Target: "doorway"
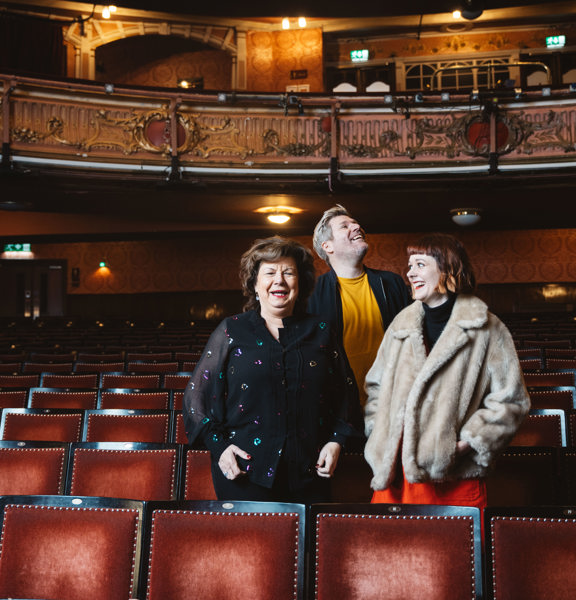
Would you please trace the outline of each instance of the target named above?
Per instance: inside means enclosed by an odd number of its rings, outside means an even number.
[[[0,264],[0,317],[24,317],[35,318],[47,316],[64,316],[66,307],[66,278],[67,260],[9,260],[1,259]]]

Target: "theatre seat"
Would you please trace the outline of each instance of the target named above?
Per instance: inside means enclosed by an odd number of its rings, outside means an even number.
[[[77,443],[71,445],[70,456],[70,465],[66,484],[65,493],[73,495],[90,496],[103,496],[144,500],[174,500],[178,498],[181,465],[182,447],[177,445],[122,442],[114,443]]]
[[[84,389],[98,389],[98,379],[99,375],[96,373],[62,374],[46,372],[42,372],[40,380],[40,386],[44,387],[66,389],[75,389],[79,388]]]
[[[0,441],[0,495],[54,495],[63,493],[66,476],[69,444],[53,442]]]
[[[92,373],[115,372],[122,372],[124,369],[124,362],[83,362],[77,361],[74,366],[74,371],[78,373]]]
[[[98,408],[103,409],[142,409],[147,410],[151,409],[168,410],[170,407],[170,392],[167,390],[135,390],[123,388],[111,388],[113,389],[100,390]]]
[[[564,410],[554,409],[533,409],[524,420],[510,444],[510,446],[556,446],[561,447],[567,445],[567,437],[566,416]]]
[[[57,388],[52,388],[36,387],[29,390],[28,408],[32,408],[93,409],[97,408],[98,398],[98,390],[85,390],[79,389],[65,390]]]
[[[160,374],[132,374],[124,372],[101,373],[100,389],[111,389],[115,388],[134,389],[154,389],[160,387]]]
[[[215,500],[217,499],[212,480],[211,469],[211,461],[210,452],[206,450],[195,450],[188,447],[185,451],[184,461],[185,461],[183,480],[183,500]]]
[[[11,389],[7,390],[0,390],[0,409],[5,408],[25,408],[27,404],[28,398],[28,389]]]
[[[552,505],[559,503],[560,493],[560,467],[558,451],[558,447],[509,447],[498,459],[492,471],[486,479],[486,483],[488,502],[489,506],[509,506]]]
[[[566,411],[573,409],[575,407],[576,395],[576,387],[572,386],[558,386],[548,388],[544,387],[538,388],[529,388],[529,393],[532,409],[560,409]]]
[[[327,504],[311,506],[311,536],[314,546],[311,551],[311,576],[318,600],[431,600],[482,599],[480,511],[476,508],[420,505],[356,504]]]
[[[143,503],[127,500],[71,497],[67,496],[5,496],[0,498],[0,513],[2,521],[2,543],[0,547],[0,598],[77,600],[126,600],[138,597],[137,582],[138,581]]]
[[[62,409],[3,409],[0,426],[0,439],[7,440],[55,441],[64,442],[73,442],[80,441],[83,425],[84,411],[79,409],[66,410]]]
[[[187,502],[182,503],[149,503],[147,514],[144,564],[147,568],[144,587],[147,591],[146,600],[247,600],[304,600],[305,526],[305,505],[264,502]]]
[[[576,570],[573,565],[576,554],[576,510],[571,507],[544,507],[498,508],[488,508],[485,513],[486,533],[488,600],[571,600],[575,599],[576,583]]]
[[[159,411],[111,409],[107,410],[91,410],[87,411],[81,440],[75,441],[98,442],[123,441],[161,443],[166,443],[170,441],[171,427],[171,414],[167,411]]]
[[[28,388],[38,386],[40,375],[38,372],[33,374],[0,374],[0,388]]]
[[[340,456],[335,473],[331,481],[331,496],[333,502],[345,502],[349,503],[358,502],[370,502],[373,492],[370,486],[372,478],[372,470],[364,458],[363,453],[349,453],[343,452]]]

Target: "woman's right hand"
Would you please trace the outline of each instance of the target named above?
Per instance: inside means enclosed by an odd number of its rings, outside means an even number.
[[[223,451],[218,461],[218,465],[225,477],[230,480],[234,480],[238,477],[246,474],[246,472],[241,470],[237,463],[236,456],[238,456],[246,460],[251,460],[251,456],[237,446],[232,444]]]

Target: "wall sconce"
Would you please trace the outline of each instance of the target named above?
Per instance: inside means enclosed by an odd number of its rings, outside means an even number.
[[[102,8],[102,18],[105,19],[110,19],[112,14],[116,12],[118,8],[114,5],[107,5]]]
[[[460,226],[468,227],[477,224],[481,219],[481,210],[474,208],[457,208],[450,210],[450,214],[453,222]]]
[[[266,206],[256,209],[254,212],[262,214],[266,214],[268,220],[273,223],[278,224],[283,224],[289,221],[292,215],[298,214],[302,212],[302,209],[291,206],[279,205],[275,206]]]
[[[203,77],[192,77],[188,78],[178,79],[177,86],[184,89],[197,90],[204,90],[204,81]]]

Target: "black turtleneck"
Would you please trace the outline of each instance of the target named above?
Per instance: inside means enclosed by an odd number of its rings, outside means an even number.
[[[430,350],[437,341],[450,317],[456,298],[456,294],[450,294],[447,301],[440,305],[435,307],[430,307],[423,303],[424,313],[424,327],[425,339]]]

